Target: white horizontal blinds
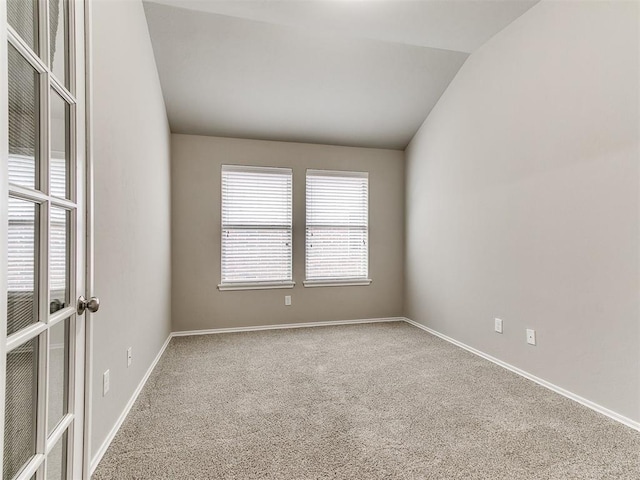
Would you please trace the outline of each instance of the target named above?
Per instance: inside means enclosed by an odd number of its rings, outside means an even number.
[[[52,152],[52,156],[50,160],[50,190],[52,195],[67,199],[67,170],[66,165],[67,161],[64,156],[64,152],[61,153],[57,152]]]
[[[34,270],[33,247],[35,243],[34,234],[34,206],[29,202],[10,198],[9,220],[8,281],[10,290],[33,290],[34,281],[33,274]],[[59,209],[52,209],[51,222],[52,242],[62,243],[64,248],[51,248],[50,252],[51,272],[51,289],[65,289],[66,275],[67,254],[65,245],[66,239],[66,215],[64,211]],[[9,167],[9,177],[13,183],[24,185],[33,174],[33,158],[12,154],[10,158]],[[56,188],[63,191],[66,187],[66,161],[55,156],[51,160],[51,189]]]
[[[272,282],[292,282],[292,170],[285,168],[273,168],[223,165],[222,173],[222,284]]]
[[[38,208],[37,204],[20,199],[9,197],[8,204],[8,245],[7,282],[8,292],[34,292],[36,287],[36,271],[38,236]]]
[[[368,278],[368,172],[348,172],[313,170],[307,170],[306,181],[306,280],[333,280],[364,279]]]
[[[53,291],[64,291],[67,285],[68,271],[68,220],[69,212],[60,208],[52,207],[50,213],[50,234],[49,257],[50,267],[49,265],[50,289]]]
[[[34,157],[10,153],[8,157],[8,173],[9,183],[17,185],[24,186],[28,188],[33,188],[34,180]]]
[[[33,182],[34,169],[33,162],[33,157],[14,154],[9,154],[8,174],[10,183],[23,186],[28,185],[30,181]],[[65,192],[67,183],[66,160],[64,152],[52,152],[52,157],[50,160],[50,189],[53,194],[64,198],[64,194],[60,195],[57,192]]]

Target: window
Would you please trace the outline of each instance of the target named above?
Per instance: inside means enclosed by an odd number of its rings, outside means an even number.
[[[368,172],[352,172],[307,170],[306,181],[306,277],[305,286],[356,285],[368,285],[371,281],[368,277]]]
[[[257,167],[222,165],[222,204],[221,279],[220,290],[267,288],[293,288],[292,265],[292,170],[285,168]]]

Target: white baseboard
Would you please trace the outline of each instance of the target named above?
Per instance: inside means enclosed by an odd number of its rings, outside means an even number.
[[[404,318],[406,322],[429,333],[438,337],[450,343],[466,350],[487,360],[532,381],[557,393],[627,426],[635,430],[640,431],[640,423],[617,413],[567,390],[551,383],[514,366],[454,339],[410,319]]]
[[[320,327],[325,326],[346,325],[370,323],[393,322],[405,321],[405,317],[387,317],[385,318],[359,319],[351,320],[345,320],[318,322],[313,322],[269,325],[261,326],[239,327],[213,329],[195,330],[173,332],[172,337],[185,336],[202,335],[243,332],[282,329]]]
[[[90,471],[90,476],[93,474],[98,465],[126,418],[150,376],[168,345],[172,337],[172,334],[170,334],[151,364],[132,395],[121,414],[96,453],[91,460]]]
[[[479,356],[570,399],[575,401],[595,411],[613,419],[633,429],[640,431],[640,423],[630,419],[531,374],[432,329],[405,317],[388,317],[382,318],[364,319],[286,324],[246,327],[212,329],[172,332],[165,342],[129,400],[122,413],[91,461],[90,474],[92,475],[122,425],[159,360],[173,337],[268,330],[281,329],[304,328],[328,326],[404,321],[444,340]]]

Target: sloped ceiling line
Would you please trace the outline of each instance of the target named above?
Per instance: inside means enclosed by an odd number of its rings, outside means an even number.
[[[153,0],[144,3],[155,55],[172,132],[179,133],[398,149],[405,147],[473,49],[477,47],[536,2],[532,1],[489,2],[479,1],[381,2]]]

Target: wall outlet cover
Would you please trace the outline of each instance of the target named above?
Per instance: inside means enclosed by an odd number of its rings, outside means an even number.
[[[291,304],[291,297],[290,295],[286,295],[285,298],[285,306],[290,306]]]
[[[531,329],[527,329],[526,331],[527,343],[531,345],[536,345],[536,334],[535,330]]]
[[[503,333],[503,320],[498,318],[494,318],[495,322],[494,327],[496,332],[499,333]]]

